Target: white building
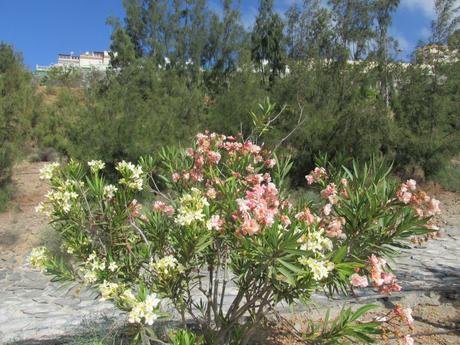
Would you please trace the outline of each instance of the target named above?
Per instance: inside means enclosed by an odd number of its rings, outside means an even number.
[[[36,72],[45,72],[51,68],[56,67],[73,67],[88,70],[95,69],[93,70],[105,71],[110,65],[110,54],[106,51],[101,52],[86,52],[82,54],[78,55],[68,54],[58,54],[58,59],[57,63],[48,66],[44,66],[36,65]]]

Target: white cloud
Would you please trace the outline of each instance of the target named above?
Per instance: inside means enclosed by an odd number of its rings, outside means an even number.
[[[435,0],[402,0],[401,2],[401,6],[407,8],[411,10],[418,10],[416,9],[422,10],[425,15],[430,18],[434,19],[435,13],[434,6]],[[460,0],[457,0],[456,3],[457,6],[460,6]]]
[[[434,16],[434,0],[402,0],[401,2],[401,6],[407,8],[411,10],[416,10],[418,9],[423,11],[425,15],[431,18],[435,17]]]

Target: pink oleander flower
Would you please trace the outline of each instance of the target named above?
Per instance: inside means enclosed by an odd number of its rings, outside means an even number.
[[[208,225],[208,228],[213,229],[219,231],[221,231],[223,226],[225,222],[219,215],[212,215],[210,221]]]
[[[441,213],[440,206],[440,201],[434,198],[431,198],[427,205],[428,209],[428,213],[431,215],[435,215]]]
[[[389,285],[394,283],[395,277],[392,273],[388,272],[382,272],[381,277],[383,280],[383,284]]]
[[[362,276],[356,273],[354,273],[351,277],[351,284],[355,287],[359,287],[364,288],[368,286],[368,280],[366,276]]]
[[[332,204],[329,203],[325,205],[322,209],[322,213],[326,216],[327,216],[331,213],[332,209]]]
[[[295,217],[297,219],[303,221],[307,224],[310,225],[318,222],[319,221],[318,217],[312,214],[309,208],[305,208],[302,212],[296,214]]]
[[[169,216],[171,216],[173,215],[175,210],[174,209],[172,206],[168,205],[163,202],[159,201],[156,201],[153,206],[153,209],[158,212],[163,213]]]
[[[142,204],[141,204],[135,199],[133,199],[129,205],[128,208],[129,208],[131,212],[130,217],[135,218],[140,216],[141,215],[140,211],[142,208]]]
[[[291,221],[288,216],[284,215],[281,215],[280,218],[281,223],[287,226],[291,225]]]
[[[314,182],[321,182],[322,180],[326,180],[328,177],[326,171],[323,167],[317,167],[313,170],[310,173],[304,177],[306,178],[308,184],[312,184]]]
[[[246,167],[246,171],[250,174],[253,174],[255,170],[255,169],[251,164]]]
[[[372,282],[375,287],[377,287],[380,293],[388,294],[392,292],[396,292],[401,291],[401,286],[396,283],[396,280],[393,274],[384,271],[383,269],[387,262],[382,258],[376,256],[373,254],[369,257],[370,271],[370,277]]]
[[[265,161],[264,164],[267,168],[271,169],[272,168],[276,165],[276,160],[274,159],[269,159]]]
[[[278,197],[278,191],[276,187],[273,183],[269,183],[265,184],[256,184],[248,191],[247,191],[244,199],[238,199],[237,201],[239,213],[245,218],[252,216],[258,223],[270,226],[274,224],[274,218],[278,211],[280,204]]]
[[[192,157],[194,156],[194,150],[191,148],[187,148],[186,151],[187,156]]]
[[[409,190],[408,186],[404,183],[402,183],[397,193],[397,197],[399,200],[400,201],[406,204],[407,204],[411,201],[412,197],[412,193],[409,192]]]
[[[253,235],[257,234],[260,230],[260,226],[255,219],[247,218],[249,219],[245,219],[241,227],[241,232],[245,235],[253,236]]]
[[[406,181],[405,184],[409,190],[414,191],[416,190],[416,181],[412,179],[410,179]]]
[[[414,345],[414,339],[409,335],[407,335],[402,338],[403,342],[403,345]]]
[[[335,196],[337,193],[336,186],[334,183],[330,183],[325,189],[321,191],[321,197],[325,199],[327,199],[331,197],[331,196]]]
[[[412,314],[412,309],[410,308],[407,308],[403,309],[403,314],[406,321],[409,327],[413,327],[414,320]]]
[[[211,198],[211,200],[216,198],[217,194],[216,190],[215,189],[211,187],[212,188],[210,188],[206,191],[206,195],[210,200]]]
[[[336,218],[330,222],[327,229],[326,230],[326,235],[329,237],[339,237],[342,233],[342,227],[345,223],[345,220],[342,218]]]
[[[393,311],[395,314],[397,316],[411,328],[413,328],[414,319],[413,318],[412,313],[412,309],[408,307],[409,308],[402,308],[401,305],[397,304],[394,308]]]
[[[172,174],[172,179],[174,183],[175,183],[179,181],[181,177],[179,173],[176,172]]]
[[[191,180],[195,182],[199,182],[203,181],[203,175],[201,171],[201,170],[196,169],[192,169],[190,172],[190,176]]]
[[[263,175],[259,174],[253,174],[246,176],[245,180],[252,185],[257,185],[261,184],[264,180],[264,179]]]
[[[407,204],[411,201],[412,195],[412,193],[408,192],[403,192],[400,198],[400,199],[403,203]]]
[[[209,151],[208,154],[208,158],[212,164],[213,164],[217,165],[219,162],[221,158],[221,154],[218,152],[213,151]]]

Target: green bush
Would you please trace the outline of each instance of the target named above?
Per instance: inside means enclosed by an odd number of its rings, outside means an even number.
[[[31,83],[31,74],[23,67],[21,56],[14,52],[12,47],[4,43],[0,43],[0,193],[0,197],[4,204],[9,194],[9,189],[5,187],[10,181],[12,167],[18,156],[21,156],[21,152],[30,139],[30,129],[35,113],[34,108],[38,99],[34,95],[34,90]]]
[[[154,336],[151,326],[155,320],[166,316],[161,307],[164,302],[173,307],[184,325],[190,319],[196,324],[206,344],[246,344],[268,313],[280,302],[309,301],[314,290],[325,290],[330,294],[340,291],[346,293],[357,287],[364,287],[370,283],[383,294],[401,290],[395,278],[380,255],[391,255],[412,236],[430,233],[431,216],[439,211],[439,203],[416,189],[415,181],[410,180],[401,185],[389,177],[389,168],[376,162],[359,170],[315,168],[307,177],[308,183],[317,183],[321,188],[319,204],[307,200],[294,206],[289,200],[283,182],[291,165],[289,161],[275,159],[269,150],[241,137],[227,137],[213,133],[197,134],[195,145],[185,150],[162,150],[157,156],[140,160],[139,166],[123,161],[116,165],[118,180],[110,185],[103,172],[107,166],[101,161],[89,161],[87,167],[74,161],[61,167],[56,163],[46,166],[41,174],[50,180],[52,190],[37,209],[50,217],[52,227],[63,237],[63,247],[72,258],[68,260],[53,256],[46,248],[35,248],[30,262],[60,280],[77,280],[99,288],[103,300],[112,299],[118,307],[128,313],[129,322],[134,324],[137,331],[136,339],[147,345]],[[347,337],[363,340],[370,334],[379,333],[375,324],[360,325],[354,322],[366,309],[354,313],[345,309],[336,330],[326,333],[334,338]],[[157,200],[144,206],[137,201],[142,190],[149,190],[157,195]],[[230,282],[237,288],[237,295],[232,295],[228,309],[223,302]],[[185,341],[196,341],[188,332],[179,337]],[[166,188],[159,191],[156,180],[161,180]]]

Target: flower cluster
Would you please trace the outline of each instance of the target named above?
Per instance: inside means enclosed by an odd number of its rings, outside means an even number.
[[[390,272],[383,271],[386,265],[386,261],[382,258],[374,255],[371,255],[368,260],[370,276],[369,276],[372,283],[374,287],[378,288],[379,292],[386,294],[393,292],[397,292],[401,291],[401,286],[396,283],[396,279],[394,275]],[[363,288],[368,286],[369,282],[366,276],[356,273],[351,276],[350,281],[353,286]]]
[[[103,301],[107,300],[112,299],[117,296],[118,292],[120,288],[119,284],[110,282],[104,280],[102,284],[99,285],[99,290],[101,294],[101,300]]]
[[[179,201],[178,213],[175,219],[175,223],[182,225],[186,225],[188,226],[196,222],[203,222],[205,219],[205,208],[209,206],[208,200],[204,197],[199,189],[195,188],[191,188],[191,193],[186,194],[182,195]]]
[[[304,250],[310,251],[316,254],[320,254],[325,251],[332,251],[333,247],[332,241],[328,238],[324,236],[324,230],[320,227],[317,231],[313,230],[306,234],[301,237],[299,241],[301,244],[301,249]]]
[[[90,284],[95,283],[98,279],[98,272],[103,271],[106,269],[106,264],[105,260],[101,259],[98,258],[95,252],[92,252],[88,257],[85,263],[84,268],[81,268],[81,272],[83,273],[83,279],[86,284]]]
[[[245,198],[237,199],[238,209],[238,217],[242,223],[239,232],[245,235],[255,235],[265,226],[272,226],[275,221],[275,217],[279,211],[280,201],[278,197],[278,191],[275,185],[271,183],[269,178],[263,178],[260,176],[256,180],[254,185],[246,194]]]
[[[403,183],[402,183],[397,192],[397,196],[399,200],[405,204],[409,204],[414,207],[417,214],[420,218],[433,216],[438,214],[441,212],[440,207],[440,201],[432,197],[428,196],[425,192],[417,190],[415,180],[410,179]]]
[[[409,308],[401,308],[403,307],[399,304],[394,307],[393,311],[400,319],[400,320],[412,329],[413,328],[414,320],[412,316],[412,309],[408,307]]]
[[[220,231],[222,230],[225,223],[225,220],[219,215],[212,215],[210,219],[208,221],[206,225],[209,231],[210,230],[215,230]]]
[[[308,184],[310,185],[314,183],[319,183],[328,179],[328,176],[326,172],[325,168],[321,167],[317,167],[312,171],[311,170],[310,174],[306,175],[305,178],[306,179]]]
[[[142,301],[135,297],[131,290],[128,289],[123,292],[120,297],[123,302],[128,305],[131,310],[128,315],[128,321],[131,323],[143,323],[148,325],[152,325],[154,321],[158,319],[159,315],[159,308],[161,301],[156,294],[152,293],[147,295]]]
[[[53,178],[53,177],[55,173],[60,166],[60,164],[56,162],[51,163],[47,164],[44,167],[40,169],[40,179],[45,180],[43,179],[50,180]]]
[[[183,272],[184,268],[177,260],[174,256],[170,255],[166,256],[155,262],[151,258],[151,261],[149,265],[151,269],[153,269],[162,280],[166,280],[171,277],[175,276]]]
[[[312,274],[314,280],[319,281],[323,279],[328,277],[329,273],[334,269],[334,265],[331,261],[325,260],[318,260],[311,257],[303,257],[299,259],[300,263],[308,267]]]
[[[141,166],[132,164],[131,162],[121,161],[123,162],[118,163],[115,170],[119,171],[122,177],[119,181],[120,184],[125,185],[129,188],[135,190],[142,190],[144,178],[144,174]]]
[[[77,188],[77,184],[75,181],[67,180],[53,190],[49,191],[45,196],[47,200],[44,202],[39,203],[39,205],[35,208],[36,212],[42,213],[49,216],[54,212],[63,213],[69,213],[72,208],[75,204],[79,197],[79,194],[76,192]]]
[[[32,249],[29,259],[30,264],[36,268],[37,268],[43,271],[45,270],[45,265],[48,260],[49,250],[45,247],[37,247]]]
[[[153,206],[154,211],[158,212],[163,213],[171,217],[174,213],[175,212],[174,208],[170,205],[168,205],[165,203],[161,201],[156,201]]]
[[[87,163],[90,168],[91,172],[95,174],[96,174],[101,170],[105,168],[105,163],[100,160],[92,160]]]
[[[108,200],[110,200],[114,198],[115,194],[118,190],[119,189],[115,186],[111,184],[107,184],[109,185],[104,186],[103,191],[103,197]]]
[[[401,290],[401,286],[396,283],[396,279],[394,275],[390,272],[385,272],[384,269],[386,265],[386,261],[382,258],[374,255],[371,255],[368,262],[370,266],[370,277],[373,285],[379,289],[379,292],[387,294],[393,292],[398,292]]]

